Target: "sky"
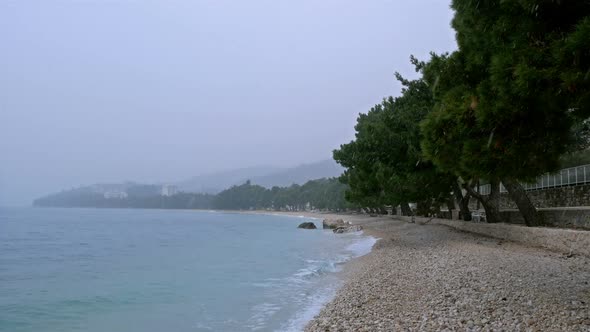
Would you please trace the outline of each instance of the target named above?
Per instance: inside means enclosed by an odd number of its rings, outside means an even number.
[[[409,61],[410,54],[426,60],[429,51],[448,52],[457,48],[451,24],[450,1],[436,0],[391,1],[323,0],[210,0],[0,0],[0,205],[29,205],[34,198],[53,192],[91,183],[133,181],[152,183],[170,182],[209,172],[262,165],[286,167],[331,158],[332,150],[352,139],[357,116],[390,95],[399,95],[400,87],[394,77],[395,70],[411,78],[416,76]]]

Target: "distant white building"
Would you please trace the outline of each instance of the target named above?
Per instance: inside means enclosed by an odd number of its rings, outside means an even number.
[[[161,191],[161,195],[164,196],[170,196],[174,195],[178,193],[178,190],[176,186],[172,185],[163,185]]]
[[[128,197],[128,195],[126,192],[122,191],[108,191],[103,194],[103,195],[105,199],[123,199]]]

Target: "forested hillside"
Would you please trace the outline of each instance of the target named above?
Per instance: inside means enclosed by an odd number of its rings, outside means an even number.
[[[353,206],[344,200],[344,193],[347,187],[334,178],[313,180],[301,185],[294,185],[287,187],[274,187],[270,189],[254,184],[248,181],[241,185],[231,187],[216,195],[208,194],[186,193],[182,192],[169,196],[162,196],[149,185],[135,185],[127,188],[125,197],[107,197],[102,193],[94,191],[92,186],[65,191],[40,198],[34,201],[34,206],[49,207],[86,207],[109,208],[150,208],[173,209],[209,209],[242,210],[262,209],[296,211],[307,209],[317,209],[335,211],[340,211]]]
[[[295,184],[302,185],[307,182],[316,179],[338,177],[344,169],[333,160],[324,160],[316,162],[304,164],[294,167],[287,168],[267,167],[253,167],[219,172],[197,176],[180,182],[176,184],[181,190],[186,192],[207,193],[215,194],[232,186],[242,184],[249,180],[253,183],[267,188],[271,188],[275,186],[282,187],[287,187]]]

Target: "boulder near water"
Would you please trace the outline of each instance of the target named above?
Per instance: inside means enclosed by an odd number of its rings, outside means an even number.
[[[324,229],[334,229],[347,226],[347,224],[341,219],[324,219],[322,224]]]
[[[317,228],[313,222],[304,222],[299,225],[298,228],[307,229],[315,229]]]

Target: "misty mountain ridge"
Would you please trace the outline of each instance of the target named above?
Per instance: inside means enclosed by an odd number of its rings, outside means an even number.
[[[290,168],[264,167],[257,167],[240,169],[214,173],[193,177],[189,179],[175,183],[180,191],[200,193],[217,193],[234,185],[238,185],[250,180],[252,184],[256,184],[268,188],[275,186],[286,187],[295,184],[303,184],[310,180],[335,177],[339,176],[343,171],[342,167],[332,160],[324,160],[322,161],[305,164]]]
[[[200,175],[181,181],[168,183],[175,186],[174,190],[179,192],[211,194],[216,194],[235,185],[240,185],[250,180],[252,184],[256,184],[268,188],[275,186],[286,187],[296,184],[301,185],[311,180],[326,178],[338,177],[343,171],[342,167],[332,160],[324,160],[318,162],[303,164],[290,168],[284,168],[269,166],[261,166],[237,169]],[[136,196],[160,195],[165,183],[149,184],[143,184],[132,181],[126,181],[121,183],[100,183],[62,190],[62,192],[69,192],[73,194],[86,194],[90,193],[102,195],[112,193],[126,193]]]
[[[254,167],[250,167],[204,174],[195,176],[188,179],[179,181],[174,183],[180,191],[198,193],[206,193],[215,194],[234,185],[242,183],[251,178],[273,174],[282,170],[282,168],[269,166],[258,166]]]
[[[326,160],[308,164],[303,164],[296,167],[287,169],[267,175],[250,178],[251,182],[265,187],[270,188],[274,186],[285,187],[295,184],[303,184],[311,180],[326,178],[338,177],[343,173],[344,169],[333,160]]]

